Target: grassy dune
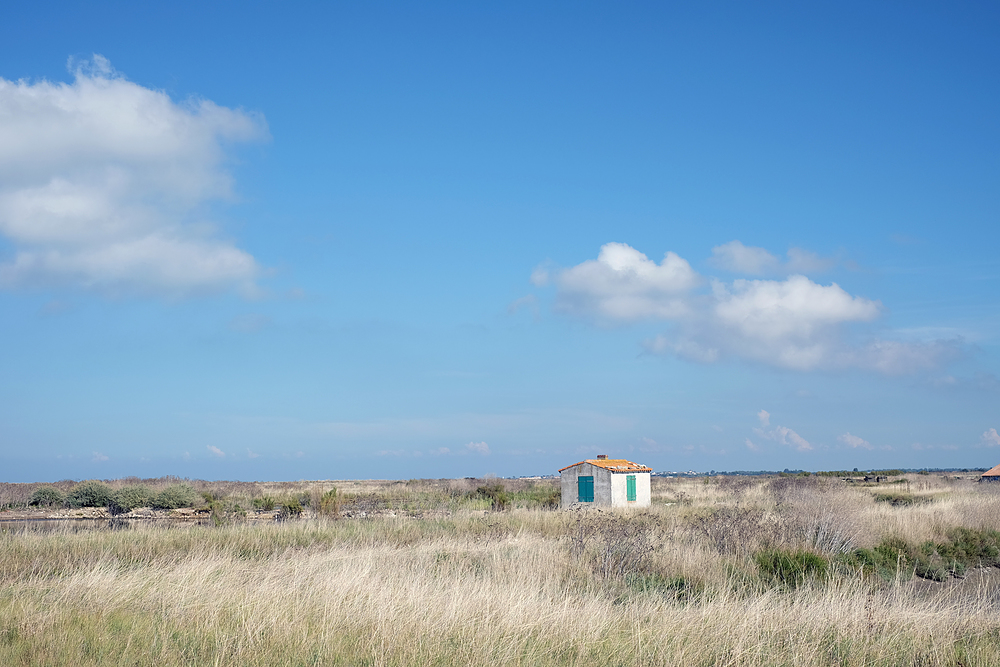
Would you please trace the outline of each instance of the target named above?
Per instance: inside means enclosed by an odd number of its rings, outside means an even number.
[[[522,488],[510,512],[484,512],[489,502],[474,495],[475,481],[340,484],[344,512],[356,501],[368,509],[364,518],[306,518],[265,524],[233,520],[221,526],[136,527],[126,530],[0,532],[0,665],[934,665],[1000,665],[1000,570],[990,561],[992,532],[1000,529],[1000,492],[969,481],[913,476],[905,492],[920,501],[900,505],[875,499],[902,486],[850,487],[839,480],[813,478],[656,480],[652,510],[633,513],[547,511],[531,507],[541,490]],[[881,559],[893,544],[896,551],[877,568],[864,561],[866,552]],[[922,562],[936,566],[940,581],[916,574]],[[316,484],[285,488],[288,493],[312,492]]]

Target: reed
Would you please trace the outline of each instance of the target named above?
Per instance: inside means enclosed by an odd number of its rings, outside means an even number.
[[[925,539],[944,539],[953,529],[1000,530],[1000,494],[967,482],[926,489],[931,502],[897,507],[875,502],[873,488],[850,488],[838,480],[783,478],[742,483],[677,480],[656,483],[654,508],[643,512],[568,512],[521,508],[495,513],[461,502],[477,482],[336,485],[345,508],[352,497],[373,497],[411,512],[382,510],[362,518],[310,518],[264,524],[148,526],[126,530],[0,531],[0,665],[594,665],[964,665],[1000,665],[999,569],[974,567],[964,578],[935,583],[901,571],[888,580],[840,565],[840,556],[896,536],[916,544]],[[811,567],[790,586],[765,575],[760,553],[781,554],[783,549],[830,568]],[[294,494],[312,488],[309,482],[297,486],[260,488],[259,493]]]

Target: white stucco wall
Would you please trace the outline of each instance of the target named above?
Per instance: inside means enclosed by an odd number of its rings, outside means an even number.
[[[612,507],[649,507],[651,503],[651,474],[647,473],[612,473]],[[632,502],[627,501],[627,475],[634,475],[636,479],[636,500]]]

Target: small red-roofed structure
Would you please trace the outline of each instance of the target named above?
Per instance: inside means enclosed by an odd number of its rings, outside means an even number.
[[[1000,465],[997,465],[981,475],[980,482],[1000,482]]]
[[[652,468],[623,459],[610,459],[605,455],[600,455],[595,459],[588,459],[560,469],[561,483],[561,506],[565,508],[575,504],[606,507],[649,507],[651,503],[651,493],[650,488]]]

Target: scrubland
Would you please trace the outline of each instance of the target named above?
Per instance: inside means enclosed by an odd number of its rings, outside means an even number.
[[[649,511],[548,510],[558,481],[454,480],[395,482],[304,482],[270,486],[193,484],[207,503],[223,503],[212,522],[127,524],[123,529],[0,529],[0,665],[790,665],[999,665],[1000,654],[1000,488],[963,479],[915,475],[872,487],[822,477],[656,479]],[[252,521],[256,497],[299,502],[304,510],[281,521]],[[3,485],[0,501],[17,508],[36,490]],[[321,504],[336,485],[336,504]]]

